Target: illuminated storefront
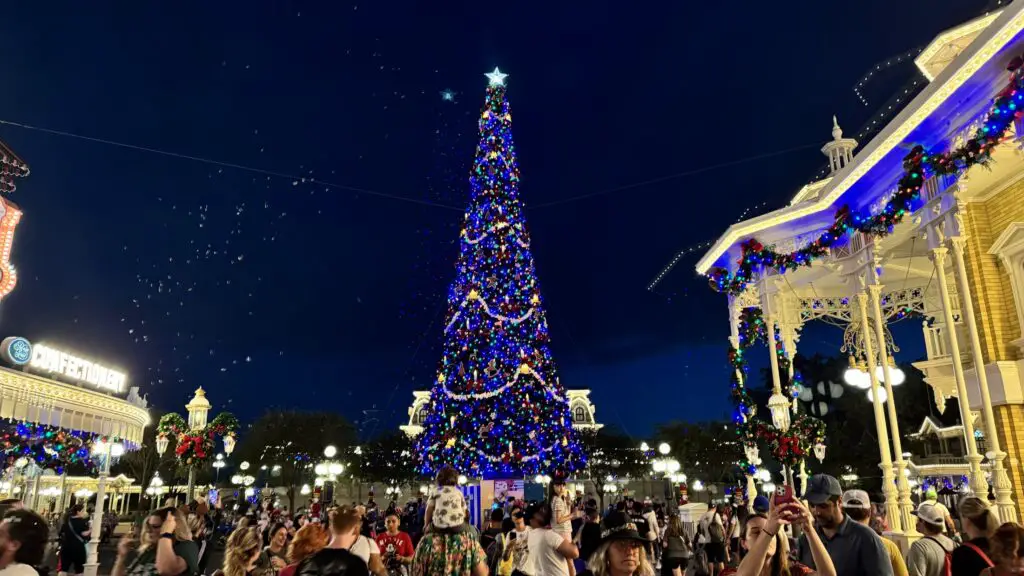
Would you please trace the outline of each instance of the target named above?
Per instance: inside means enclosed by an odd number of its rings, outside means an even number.
[[[33,344],[22,337],[9,337],[0,342],[0,358],[11,367],[0,367],[0,417],[54,426],[90,434],[118,436],[130,445],[141,443],[144,428],[150,423],[146,400],[139,396],[137,387],[127,388],[127,378],[124,372],[48,344]]]

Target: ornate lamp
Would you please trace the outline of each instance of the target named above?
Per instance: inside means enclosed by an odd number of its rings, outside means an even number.
[[[823,441],[820,440],[814,444],[813,449],[815,457],[819,460],[819,463],[823,461],[826,453],[826,446]]]
[[[230,456],[234,449],[236,444],[236,440],[233,434],[228,433],[223,437],[224,453]]]
[[[745,444],[744,449],[747,460],[753,465],[758,465],[762,462],[759,456],[759,447],[755,444],[751,443],[749,444]]]
[[[775,393],[770,398],[768,404],[769,410],[771,414],[773,425],[784,433],[787,432],[791,424],[790,413],[791,404],[789,399],[781,393]]]
[[[169,444],[169,440],[166,434],[160,433],[157,437],[155,444],[158,455],[163,456],[167,449]]]

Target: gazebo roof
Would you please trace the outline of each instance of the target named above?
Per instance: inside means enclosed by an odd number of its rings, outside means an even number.
[[[740,254],[740,243],[755,236],[765,245],[807,234],[816,234],[832,224],[836,208],[846,204],[858,210],[872,205],[894,188],[902,172],[902,160],[913,145],[921,144],[927,149],[945,149],[959,130],[976,119],[988,109],[991,99],[1007,83],[1006,63],[1024,50],[1024,0],[1017,0],[996,16],[981,19],[940,35],[936,41],[966,26],[974,39],[947,66],[940,68],[937,60],[932,59],[932,70],[938,72],[933,81],[866,145],[850,164],[836,173],[818,189],[812,185],[801,190],[790,205],[760,216],[732,225],[697,263],[696,270],[702,275],[715,265],[732,269]]]

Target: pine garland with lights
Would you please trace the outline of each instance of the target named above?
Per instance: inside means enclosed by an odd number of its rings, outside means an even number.
[[[872,215],[864,209],[856,211],[846,204],[836,211],[831,226],[810,244],[793,252],[783,253],[752,238],[741,245],[741,255],[734,274],[723,268],[716,268],[708,272],[712,287],[718,291],[732,295],[740,295],[755,278],[757,271],[773,270],[780,274],[805,266],[822,257],[854,231],[877,237],[887,236],[919,203],[921,190],[927,177],[954,176],[975,165],[987,165],[991,160],[992,151],[1005,137],[1014,120],[1021,118],[1024,113],[1024,60],[1018,56],[1009,63],[1010,82],[996,97],[981,126],[964,144],[948,152],[927,152],[922,145],[915,146],[903,160],[903,172],[896,191],[879,213]]]
[[[460,237],[460,249],[456,277],[449,291],[442,356],[423,433],[416,439],[421,473],[431,474],[446,464],[470,476],[497,474],[507,477],[580,470],[586,461],[572,426],[568,397],[558,378],[556,366],[549,347],[548,327],[530,249],[530,240],[518,193],[519,173],[511,130],[511,117],[502,74],[496,69],[491,78],[479,123],[479,141],[470,178],[470,199]]]
[[[63,473],[65,467],[74,464],[80,464],[93,469],[96,465],[91,456],[92,445],[98,442],[124,442],[121,438],[113,436],[100,436],[77,430],[71,430],[55,426],[0,417],[0,451],[8,467],[18,459],[23,457],[31,460],[42,468],[54,468],[58,474]]]
[[[754,420],[757,410],[745,384],[748,368],[746,360],[746,351],[757,342],[767,342],[767,325],[759,308],[744,308],[739,315],[738,346],[729,348],[729,360],[732,367],[732,397],[736,408],[733,418],[737,434],[744,446],[755,446],[759,443],[766,444],[773,457],[781,464],[792,467],[811,454],[814,444],[825,439],[825,422],[804,413],[797,414],[785,433],[769,422]],[[787,375],[790,363],[777,327],[771,336],[776,339],[776,352],[780,373]],[[783,393],[794,400],[802,383],[802,376],[796,371],[791,381],[783,382]],[[759,462],[751,462],[745,452],[738,464],[745,474],[753,474]]]

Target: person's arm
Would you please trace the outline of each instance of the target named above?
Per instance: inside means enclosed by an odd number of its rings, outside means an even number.
[[[579,557],[579,550],[571,540],[556,533],[549,531],[549,539],[554,543],[556,538],[562,540],[557,544],[556,551],[560,553],[565,558],[569,560],[575,559]]]
[[[117,556],[111,572],[112,576],[125,576],[126,568],[126,557],[133,543],[130,533],[123,536],[118,545],[117,552]]]
[[[953,520],[947,508],[945,515],[945,522],[949,536],[952,537],[958,534]]]
[[[173,539],[161,537],[157,543],[155,565],[157,571],[160,576],[177,576],[187,569],[187,564],[184,559],[176,555],[173,548]]]
[[[411,564],[414,556],[414,549],[412,545],[411,538],[408,534],[403,533],[402,544],[402,549],[399,554],[398,558],[401,563],[406,565]]]
[[[432,498],[427,504],[424,516],[424,525],[427,526],[431,525],[434,508],[434,502]]]
[[[368,566],[369,571],[376,576],[387,576],[387,571],[382,561],[381,556],[379,553],[371,553],[370,556]]]
[[[769,512],[768,520],[761,532],[742,560],[736,571],[736,576],[759,576],[763,569],[769,546],[782,527],[782,523],[772,507]]]

